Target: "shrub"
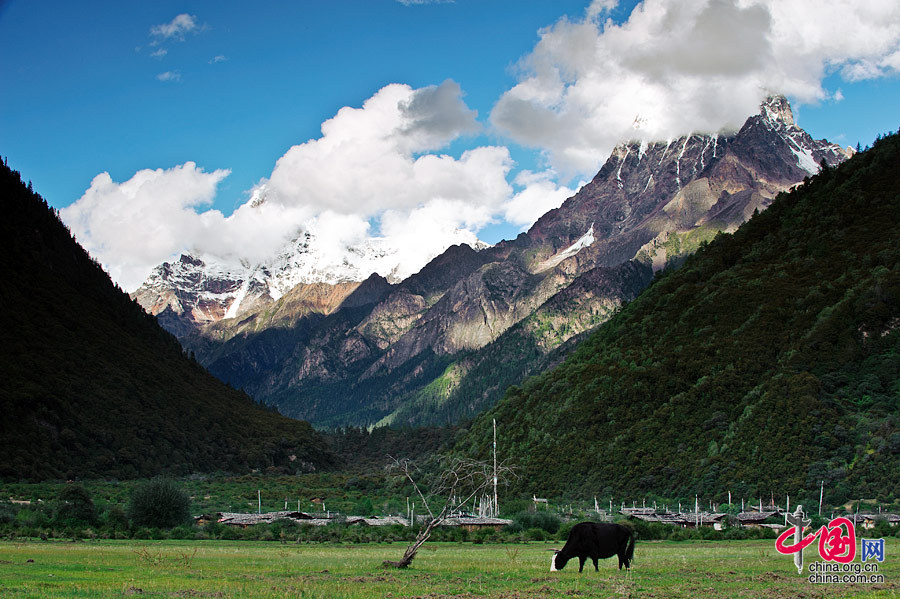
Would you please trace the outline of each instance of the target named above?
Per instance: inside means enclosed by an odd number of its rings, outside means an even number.
[[[132,493],[131,499],[128,510],[128,516],[136,526],[171,528],[185,523],[190,519],[190,499],[174,482],[168,479],[157,478],[137,486]]]
[[[171,530],[169,538],[173,539],[188,540],[194,539],[196,533],[198,529],[190,526],[185,525],[181,525]]]
[[[226,526],[216,521],[211,521],[203,525],[202,529],[208,537],[208,538],[213,539],[220,538]]]
[[[30,507],[21,509],[16,513],[16,522],[21,527],[36,527],[40,528],[48,526],[51,523],[44,510],[40,507],[34,508]]]
[[[107,509],[103,516],[103,520],[106,526],[113,531],[124,530],[128,528],[128,518],[124,509],[119,504],[114,504]]]
[[[12,505],[3,503],[5,504],[0,504],[0,524],[8,524],[13,522],[16,518],[16,513]]]
[[[283,540],[289,538],[297,538],[301,524],[293,520],[287,519],[277,519],[269,526],[274,537]]]
[[[80,523],[93,524],[97,522],[97,512],[94,504],[86,489],[79,483],[66,485],[58,495],[55,508],[54,521],[64,524],[76,524]]]
[[[555,537],[557,539],[563,541],[567,540],[572,528],[574,527],[577,522],[573,521],[567,521],[562,523]]]
[[[544,541],[547,539],[547,535],[545,531],[541,528],[530,528],[525,533],[527,540],[532,541]]]
[[[558,516],[549,512],[544,511],[536,512],[520,512],[513,517],[513,523],[510,527],[510,532],[519,532],[535,528],[539,528],[550,534],[554,534],[559,530],[561,522]]]

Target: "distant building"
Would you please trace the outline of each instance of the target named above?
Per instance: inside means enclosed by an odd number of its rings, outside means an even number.
[[[226,525],[244,528],[257,524],[270,524],[281,519],[314,526],[322,526],[335,522],[342,522],[349,525],[366,526],[388,526],[395,525],[408,526],[409,522],[406,518],[398,516],[368,517],[355,516],[337,517],[333,514],[319,514],[295,511],[279,511],[263,513],[242,513],[220,512],[195,517],[195,523],[202,524],[213,521]],[[462,527],[470,531],[486,528],[498,530],[505,526],[512,524],[512,520],[480,517],[464,514],[448,518],[440,526],[453,527]],[[417,516],[416,521],[422,525],[428,520],[428,516]]]
[[[737,515],[737,519],[742,527],[753,528],[759,528],[763,527],[764,521],[770,517],[776,515],[777,512],[773,511],[749,511],[747,512],[742,512]]]

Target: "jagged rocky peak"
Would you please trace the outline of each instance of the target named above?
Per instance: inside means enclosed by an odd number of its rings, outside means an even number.
[[[219,320],[239,317],[269,302],[277,301],[299,285],[343,285],[363,282],[375,272],[387,278],[384,284],[396,284],[410,276],[410,265],[402,260],[403,254],[389,239],[368,237],[350,245],[337,248],[331,240],[312,227],[300,232],[271,256],[259,262],[184,254],[177,259],[159,265],[132,296],[152,315],[167,314],[160,321],[164,327],[180,337],[191,330]],[[264,186],[254,191],[254,201],[265,202],[266,191]],[[489,246],[479,242],[465,249],[473,254]],[[371,296],[361,292],[355,299]]]
[[[771,95],[764,100],[760,106],[760,114],[772,122],[781,122],[788,126],[795,125],[793,114],[790,104],[786,97],[782,95]]]
[[[593,225],[594,235],[599,241],[647,227],[646,219],[661,216],[658,210],[682,192],[690,206],[698,207],[697,194],[718,198],[724,192],[726,201],[737,192],[758,193],[750,212],[756,207],[763,208],[780,189],[785,189],[818,171],[821,160],[832,166],[846,159],[849,154],[840,147],[825,140],[815,140],[795,122],[789,101],[782,95],[771,95],[762,102],[758,113],[749,117],[738,132],[694,133],[666,140],[636,139],[619,144],[594,178],[560,207],[542,216],[519,244],[550,246],[550,251],[539,250],[538,261],[545,261],[576,242]],[[737,225],[744,219],[736,216]]]

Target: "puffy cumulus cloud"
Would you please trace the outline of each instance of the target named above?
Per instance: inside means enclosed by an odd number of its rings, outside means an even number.
[[[129,291],[136,289],[156,266],[184,251],[232,262],[246,261],[257,262],[269,257],[297,232],[299,225],[314,218],[314,212],[299,206],[285,206],[275,202],[255,203],[248,201],[227,217],[216,209],[204,209],[212,203],[219,183],[231,173],[225,169],[206,172],[191,161],[169,169],[141,170],[125,182],[115,182],[107,172],[97,175],[80,199],[59,212],[81,244],[106,267],[113,280]],[[346,233],[355,230],[345,224],[339,230]]]
[[[437,86],[415,90],[406,85],[394,84],[382,88],[359,108],[345,107],[321,126],[322,136],[291,148],[279,159],[269,179],[263,183],[268,198],[274,197],[283,203],[305,205],[317,210],[370,215],[388,209],[411,207],[435,198],[451,199],[462,197],[471,200],[472,187],[495,190],[506,173],[496,169],[496,149],[480,149],[478,154],[466,154],[460,159],[432,154],[415,154],[439,149],[458,136],[478,130],[474,111],[469,110],[462,100],[460,87],[452,80]],[[483,201],[497,201],[492,197],[485,197]],[[508,163],[508,153],[502,159]]]
[[[440,85],[416,89],[396,83],[382,88],[359,108],[345,107],[321,126],[322,136],[290,148],[278,161],[270,177],[260,183],[255,192],[267,202],[274,201],[284,206],[301,206],[317,214],[351,215],[365,221],[374,220],[397,265],[394,275],[404,277],[417,272],[426,262],[452,244],[477,242],[476,231],[488,223],[509,199],[513,191],[506,177],[514,165],[507,148],[488,146],[466,150],[459,158],[434,152],[460,136],[480,131],[475,112],[465,105],[458,83],[448,80]]]
[[[555,180],[557,174],[551,170],[538,173],[525,170],[517,174],[514,180],[515,185],[520,188],[504,207],[504,217],[506,221],[519,226],[522,231],[526,230],[541,216],[550,210],[557,208],[568,198],[575,194],[577,190],[558,185]]]
[[[822,86],[823,77],[837,70],[849,81],[900,73],[900,5],[892,0],[818,2],[814,0],[646,0],[635,7],[627,21],[619,24],[600,18],[617,4],[614,0],[594,0],[582,21],[563,19],[541,32],[540,42],[522,62],[523,74],[518,84],[500,97],[491,114],[491,122],[502,132],[520,142],[543,150],[553,166],[565,173],[593,174],[617,142],[631,138],[662,139],[692,132],[711,132],[739,127],[768,93],[784,93],[802,102],[816,102],[832,96]]]
[[[203,216],[198,215],[196,208],[210,205],[219,182],[229,174],[228,170],[205,171],[191,162],[170,169],[142,170],[123,183],[117,183],[105,172],[97,175],[81,198],[61,211],[61,215],[76,237],[108,270],[112,278],[126,289],[135,289],[161,260],[181,250],[184,240],[196,240],[213,220],[221,219],[221,213],[209,211]]]
[[[553,189],[550,176],[527,175],[516,179],[517,193],[507,179],[514,164],[506,147],[485,146],[467,150],[458,157],[435,153],[455,138],[479,130],[474,111],[467,108],[458,85],[451,81],[417,90],[404,85],[389,85],[378,91],[359,108],[345,107],[322,125],[322,136],[291,148],[278,160],[270,176],[251,190],[250,198],[229,216],[208,207],[226,170],[207,173],[192,162],[170,169],[142,170],[123,183],[114,182],[107,172],[97,176],[83,196],[62,214],[81,242],[108,268],[113,278],[129,291],[137,287],[155,266],[183,251],[233,261],[259,262],[273,256],[283,244],[304,229],[316,233],[322,265],[340,265],[347,250],[372,241],[385,251],[385,260],[377,266],[380,274],[404,277],[414,273],[451,244],[477,242],[477,231],[506,211],[519,225],[538,218],[539,206],[559,205],[561,191]]]
[[[438,199],[409,211],[392,210],[385,213],[380,220],[381,233],[388,242],[393,254],[392,260],[396,265],[390,274],[398,278],[405,278],[417,272],[433,258],[452,245],[464,243],[474,246],[479,242],[476,231],[492,220],[492,214],[488,207],[458,200],[448,200]],[[389,273],[380,272],[384,277]]]

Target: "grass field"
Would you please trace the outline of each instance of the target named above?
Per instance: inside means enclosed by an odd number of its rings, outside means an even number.
[[[772,541],[663,542],[638,543],[635,565],[627,578],[617,569],[615,559],[602,561],[599,574],[588,563],[583,574],[577,572],[577,559],[560,572],[549,573],[549,549],[559,543],[536,543],[512,545],[426,544],[411,568],[403,571],[382,569],[382,560],[400,558],[403,544],[359,545],[307,545],[230,541],[176,541],[0,542],[0,596],[4,598],[205,597],[315,598],[466,597],[531,598],[603,597],[892,597],[900,593],[900,542],[888,538],[885,563],[879,564],[886,583],[877,585],[841,584],[813,585],[797,573],[790,558],[777,554]]]

